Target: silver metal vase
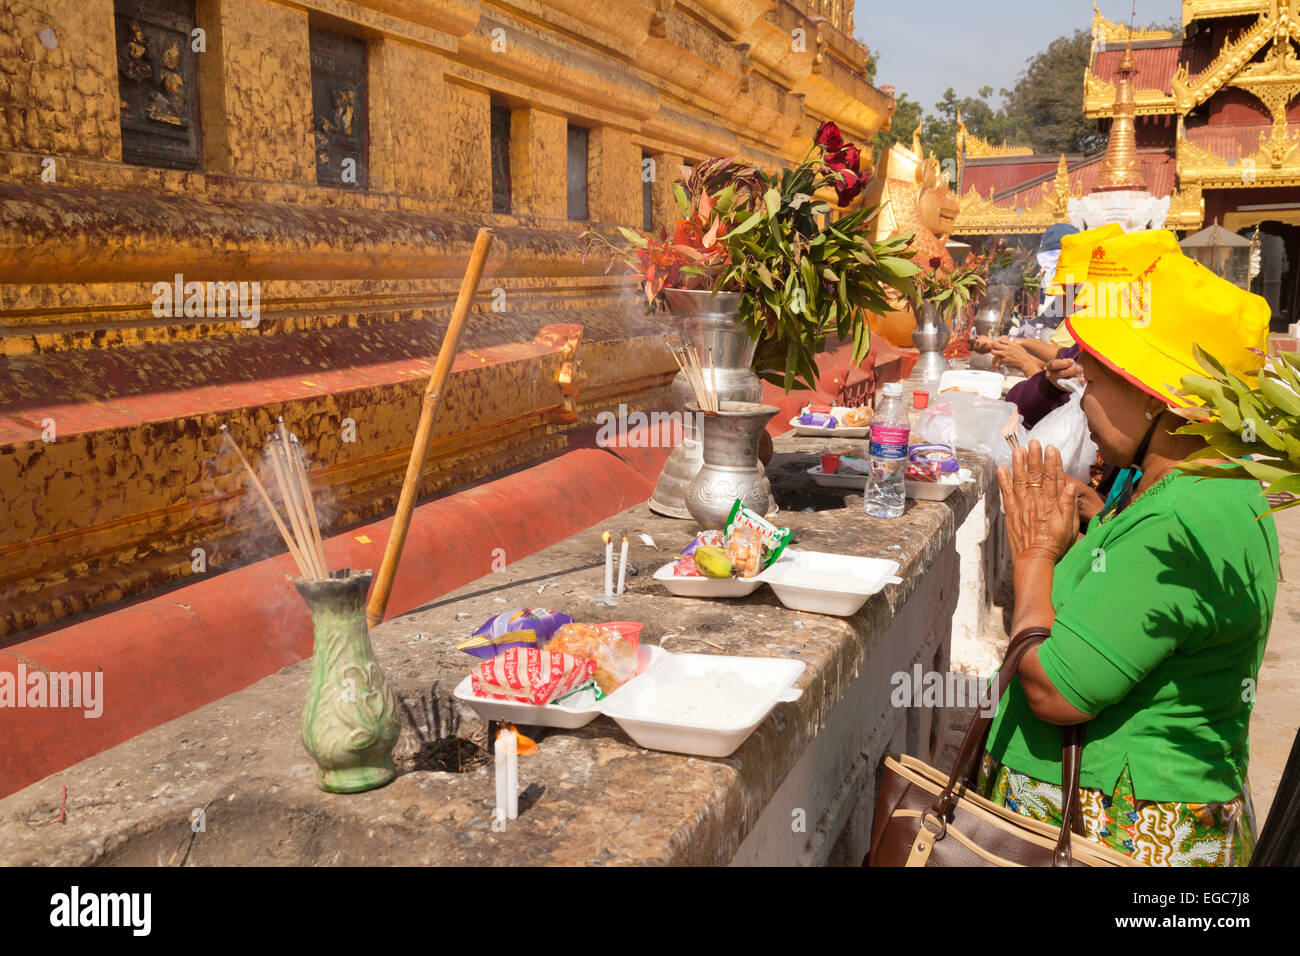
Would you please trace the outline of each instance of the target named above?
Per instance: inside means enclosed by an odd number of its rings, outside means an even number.
[[[760,402],[762,395],[762,384],[751,368],[756,345],[739,319],[741,293],[712,293],[708,291],[664,290],[674,324],[683,342],[692,341],[706,372],[711,348],[720,402]],[[685,415],[684,439],[665,463],[648,506],[658,514],[681,519],[693,517],[686,507],[686,490],[704,463],[694,415]],[[675,407],[684,410],[695,397],[684,375],[679,373],[671,384]]]
[[[943,353],[951,337],[950,330],[939,314],[938,308],[934,303],[926,302],[919,307],[917,326],[913,333],[913,343],[921,355],[912,373],[913,377],[923,382],[937,381],[950,366]]]
[[[745,402],[719,402],[719,412],[699,415],[703,464],[685,493],[685,505],[690,515],[705,529],[719,529],[723,527],[737,498],[748,508],[760,515],[767,515],[772,508],[771,489],[764,469],[757,459],[758,443],[766,425],[779,410],[774,406]],[[687,409],[694,415],[699,410],[691,403]]]

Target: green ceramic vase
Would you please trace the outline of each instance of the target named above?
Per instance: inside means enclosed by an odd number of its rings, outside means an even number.
[[[338,793],[359,792],[383,786],[396,776],[391,754],[399,734],[397,702],[374,656],[366,624],[365,603],[373,572],[346,570],[333,571],[327,581],[296,579],[295,585],[313,613],[314,647],[310,680],[301,722],[301,741],[317,763],[317,783],[321,790]]]

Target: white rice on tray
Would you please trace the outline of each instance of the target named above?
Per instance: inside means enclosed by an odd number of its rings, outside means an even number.
[[[753,684],[733,673],[715,672],[710,674],[686,676],[662,683],[637,703],[638,717],[710,726],[739,726],[753,720],[761,709],[772,700],[772,688]]]

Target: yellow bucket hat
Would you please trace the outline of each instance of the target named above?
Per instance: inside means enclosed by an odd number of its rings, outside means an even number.
[[[1067,328],[1081,347],[1129,381],[1175,408],[1200,404],[1199,400],[1176,394],[1185,375],[1206,374],[1194,356],[1194,344],[1215,357],[1229,370],[1251,385],[1264,360],[1271,310],[1265,299],[1245,291],[1183,254],[1172,232],[1153,230],[1118,235],[1106,228],[1077,234],[1063,239],[1062,268],[1066,265],[1065,243],[1072,239],[1070,265],[1077,270],[1080,258],[1088,262],[1074,315],[1066,320]],[[1064,283],[1068,277],[1059,269],[1055,281]]]
[[[1089,257],[1093,248],[1102,241],[1119,237],[1124,235],[1124,230],[1116,223],[1095,229],[1071,234],[1061,237],[1061,249],[1054,278],[1046,290],[1048,295],[1063,295],[1068,287],[1084,281],[1087,272]]]

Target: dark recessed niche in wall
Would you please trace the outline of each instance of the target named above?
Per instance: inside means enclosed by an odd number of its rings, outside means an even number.
[[[365,40],[313,26],[310,30],[310,53],[315,161],[318,184],[363,189],[368,186],[368,164],[367,65]]]
[[[114,5],[123,161],[132,164],[180,169],[198,169],[202,155],[196,55],[191,48],[195,26],[195,0],[116,0]]]

